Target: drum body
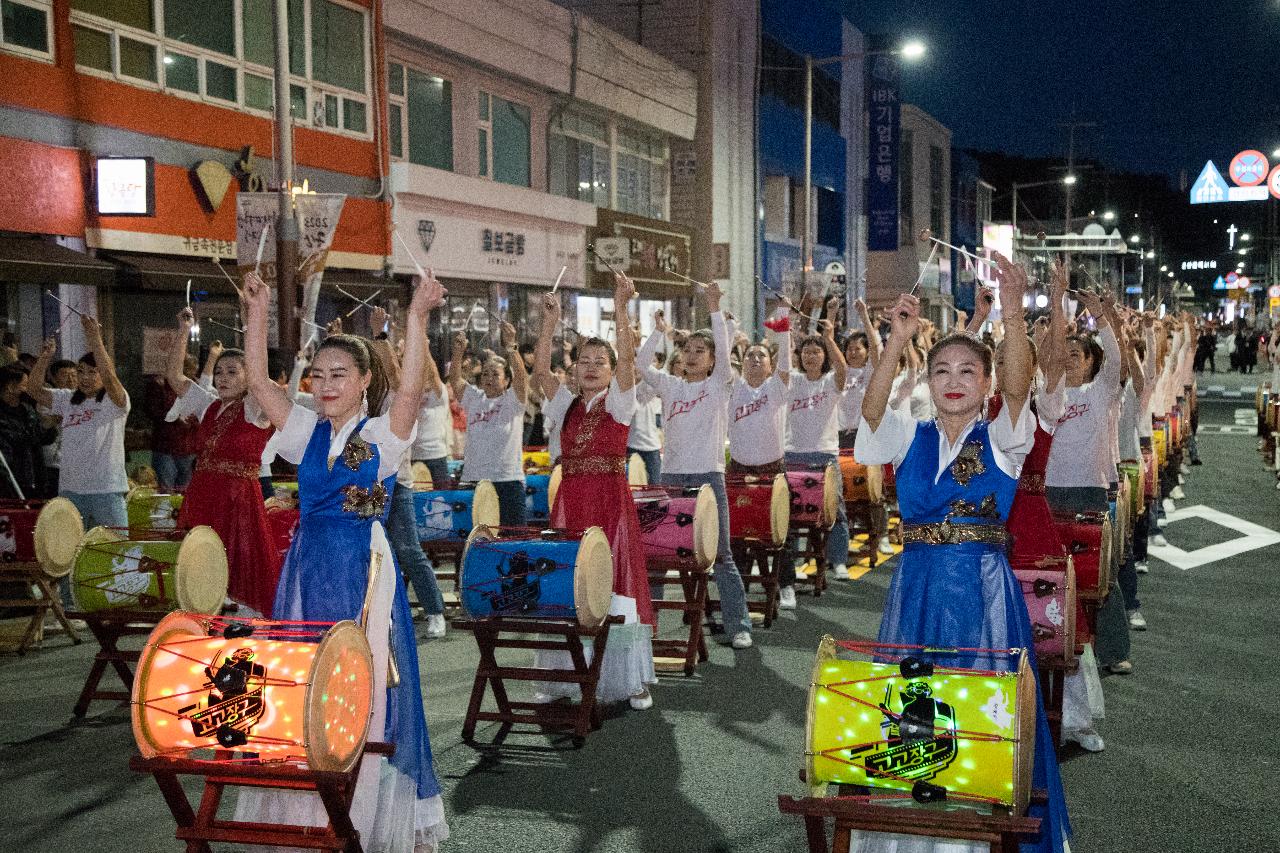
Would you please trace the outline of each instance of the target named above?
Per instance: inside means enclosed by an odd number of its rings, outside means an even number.
[[[277,623],[264,620],[234,620],[177,612],[166,615],[155,627],[142,651],[132,689],[132,725],[137,745],[145,758],[161,755],[184,757],[196,749],[227,749],[256,753],[263,760],[304,761],[314,770],[348,771],[363,751],[373,705],[374,666],[365,633],[355,622],[321,623]]]
[[[1145,486],[1143,482],[1142,467],[1138,462],[1124,462],[1119,465],[1120,472],[1127,485],[1127,500],[1130,529],[1136,523],[1144,504],[1143,498]]]
[[[34,563],[38,561],[35,544],[35,533],[37,521],[43,506],[42,501],[4,500],[0,502],[0,562],[11,563]]]
[[[840,451],[839,462],[843,487],[843,498],[846,504],[881,503],[883,496],[883,466],[865,466],[855,460],[852,449],[844,449]]]
[[[198,613],[215,613],[221,608],[227,592],[228,568],[224,545],[211,527],[200,526],[183,535],[175,532],[162,539],[158,533],[145,538],[126,538],[108,528],[96,527],[88,531],[81,540],[71,572],[72,597],[77,609],[88,612],[118,609],[149,611],[187,610]]]
[[[608,615],[613,589],[613,570],[611,550],[606,536],[600,528],[592,527],[580,534],[549,530],[540,535],[499,538],[501,531],[479,525],[469,537],[460,564],[458,587],[463,611],[472,619],[499,617],[572,620],[588,626],[598,626]]]
[[[552,461],[549,454],[545,449],[537,448],[527,448],[523,451],[522,460],[522,464],[523,470],[527,473],[531,471],[549,471],[552,466]]]
[[[818,650],[810,689],[806,730],[807,781],[818,796],[830,782],[909,791],[921,783],[945,788],[948,804],[1010,806],[1020,813],[1029,801],[1035,738],[1036,686],[1025,651],[1015,650],[1013,672],[996,672],[935,666],[930,674],[904,676],[909,663],[850,660],[836,656],[836,643],[825,636]],[[893,650],[894,655],[916,655],[927,664],[927,651]],[[991,653],[1007,660],[1009,651]],[[868,644],[868,654],[876,654],[874,644]]]
[[[780,547],[785,543],[789,526],[790,510],[790,492],[785,475],[777,474],[772,479],[734,478],[726,480],[726,489],[729,511],[731,539],[763,542],[775,547]]]
[[[1016,561],[1012,563],[1012,569],[1023,593],[1031,623],[1037,660],[1042,664],[1048,661],[1062,662],[1070,666],[1075,658],[1077,600],[1074,568],[1070,557],[1057,558],[1044,558],[1034,561]]]
[[[704,569],[714,563],[719,544],[719,516],[714,494],[709,485],[688,488],[647,486],[632,488],[646,558],[650,560],[687,563]]]
[[[791,492],[791,521],[793,525],[827,528],[833,525],[837,516],[837,482],[841,475],[838,466],[834,463],[823,468],[790,468],[785,473]]]
[[[1114,577],[1111,522],[1105,513],[1086,513],[1064,514],[1054,513],[1054,519],[1061,540],[1073,562],[1077,590],[1080,597],[1098,599],[1104,598]]]
[[[535,520],[547,520],[550,515],[549,488],[551,474],[534,473],[525,475],[526,514],[529,518]]]
[[[130,530],[142,531],[151,530],[172,530],[177,528],[177,517],[184,498],[181,494],[173,494],[157,493],[153,488],[146,486],[139,486],[130,490],[126,497],[127,520]]]
[[[1155,500],[1157,496],[1158,475],[1154,453],[1152,449],[1143,447],[1141,451],[1142,455],[1143,493],[1145,501]]]
[[[420,542],[452,542],[460,545],[465,542],[475,526],[480,524],[497,526],[499,519],[498,495],[489,481],[481,481],[472,487],[447,490],[415,492],[413,496],[417,531]]]
[[[1157,475],[1166,465],[1166,460],[1168,449],[1167,421],[1162,418],[1155,418],[1153,422],[1152,447],[1157,466]]]

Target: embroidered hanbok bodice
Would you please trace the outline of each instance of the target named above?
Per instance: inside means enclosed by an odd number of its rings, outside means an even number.
[[[991,448],[987,421],[979,421],[969,433],[959,454],[934,483],[939,461],[939,428],[936,421],[919,422],[910,448],[896,472],[898,500],[903,522],[910,524],[938,523],[944,521],[993,524],[1002,524],[1008,517],[1018,482],[998,468]]]
[[[332,432],[332,425],[326,420],[316,425],[298,470],[300,517],[303,528],[337,523],[370,526],[374,518],[385,523],[389,512],[391,491],[395,477],[394,473],[381,482],[377,480],[379,464],[379,448],[363,439],[359,434],[367,419],[361,421],[348,439],[341,453],[331,461],[328,456]]]

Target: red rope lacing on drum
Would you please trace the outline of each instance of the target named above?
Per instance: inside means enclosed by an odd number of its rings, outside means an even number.
[[[511,554],[505,549],[496,546],[500,543],[509,543],[514,540],[492,539],[484,539],[476,538],[471,541],[469,547],[479,551],[485,550],[504,555]],[[461,586],[461,590],[480,592],[485,588],[501,583],[508,578],[500,577]],[[562,612],[566,617],[574,613],[574,608],[568,605],[540,603],[538,608],[545,612]],[[504,532],[524,533],[529,532],[545,532],[534,528],[520,528],[508,527],[498,529]],[[574,568],[570,563],[552,560],[553,567],[557,570]],[[536,541],[558,541],[540,539]],[[497,616],[506,614],[493,614]]]

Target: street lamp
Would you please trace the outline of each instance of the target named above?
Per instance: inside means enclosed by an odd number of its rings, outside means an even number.
[[[1169,270],[1168,269],[1167,265],[1161,265],[1160,270],[1161,272],[1165,272]]]
[[[1074,174],[1068,174],[1059,179],[1044,181],[1021,183],[1012,183],[1012,208],[1011,223],[1015,235],[1017,234],[1018,196],[1019,189],[1030,188],[1060,184],[1070,187],[1076,183],[1077,179]]]
[[[1111,221],[1115,220],[1116,216],[1114,211],[1109,210],[1104,212],[1103,217],[1104,221]]]
[[[1138,234],[1134,233],[1130,238],[1130,242],[1136,245],[1140,242],[1140,238]]]
[[[840,63],[845,61],[883,55],[898,55],[907,60],[919,60],[926,52],[926,45],[918,40],[912,40],[895,49],[857,51],[846,54],[816,59],[809,55],[805,55],[804,120],[804,149],[803,172],[804,183],[803,202],[804,206],[801,263],[802,280],[807,287],[807,271],[811,265],[811,243],[812,211],[811,207],[812,187],[813,74],[814,67]]]
[[[1148,259],[1155,259],[1155,254],[1154,250],[1148,250],[1145,256],[1147,260]]]

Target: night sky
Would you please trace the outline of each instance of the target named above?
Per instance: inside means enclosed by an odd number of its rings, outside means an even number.
[[[1071,0],[1064,2],[966,2],[962,0],[912,0],[905,2],[833,0],[864,33],[899,33],[924,39],[930,52],[920,64],[903,69],[904,96],[952,128],[956,145],[1031,155],[1065,155],[1066,135],[1059,123],[1076,119],[1098,122],[1098,128],[1079,131],[1077,153],[1118,169],[1168,174],[1177,187],[1183,169],[1193,182],[1208,158],[1224,171],[1236,152],[1255,147],[1269,156],[1280,144],[1280,0],[1173,0],[1134,2]]]

